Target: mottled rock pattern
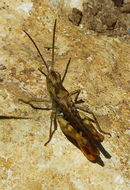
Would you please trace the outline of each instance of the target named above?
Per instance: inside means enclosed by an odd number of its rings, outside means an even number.
[[[98,33],[101,33],[106,34],[109,36],[121,36],[123,40],[126,39],[126,40],[130,39],[129,31],[130,25],[130,3],[124,3],[120,1],[116,1],[119,6],[115,6],[113,2],[114,1],[98,0],[90,0],[88,1],[83,3],[82,18],[81,22],[81,26],[85,29],[93,30],[94,31]],[[71,22],[76,25],[76,14],[78,13],[72,11],[71,17],[75,18],[74,21],[71,18]]]

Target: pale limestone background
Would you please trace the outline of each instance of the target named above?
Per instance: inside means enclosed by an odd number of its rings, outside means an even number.
[[[7,0],[0,1],[0,101],[1,105],[0,110],[0,115],[30,116],[34,119],[27,120],[0,120],[0,190],[97,190],[129,190],[128,158],[129,148],[129,107],[128,102],[129,94],[129,90],[128,86],[130,77],[129,73],[130,53],[130,46],[127,42],[123,42],[118,39],[95,34],[90,31],[85,32],[82,28],[75,27],[68,21],[67,14],[68,14],[66,6],[71,8],[74,1],[56,1],[30,0],[15,0],[11,1]],[[51,52],[45,49],[44,47],[51,44],[52,38],[52,29],[55,17],[58,19],[57,31],[56,50],[56,61],[55,68],[62,73],[70,56],[72,60],[65,83],[65,87],[70,91],[80,88],[82,91],[81,96],[96,115],[101,126],[105,130],[111,132],[112,138],[106,137],[103,145],[113,157],[109,160],[103,159],[105,163],[105,167],[103,168],[88,161],[81,152],[77,149],[67,140],[59,129],[55,134],[50,144],[46,148],[44,145],[48,137],[50,112],[34,110],[28,106],[18,101],[19,97],[27,99],[34,98],[43,98],[48,96],[46,89],[45,78],[36,70],[43,65],[36,50],[28,38],[23,32],[23,29],[29,32],[32,37],[34,38],[47,61],[51,60]],[[76,1],[77,8],[81,2]]]

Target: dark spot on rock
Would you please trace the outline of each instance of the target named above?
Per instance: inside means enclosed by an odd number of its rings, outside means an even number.
[[[79,9],[75,8],[73,8],[72,11],[72,13],[68,15],[69,20],[75,25],[78,26],[81,22],[82,17],[82,13]]]
[[[0,70],[5,70],[7,68],[2,64],[0,64]]]
[[[126,14],[130,13],[130,3],[125,4],[121,9],[122,14],[123,13],[128,13]]]
[[[124,1],[125,0],[111,0],[113,1],[115,6],[120,7],[123,5]]]

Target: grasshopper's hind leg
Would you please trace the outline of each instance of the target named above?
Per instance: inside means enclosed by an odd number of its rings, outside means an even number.
[[[106,135],[112,136],[111,135],[111,134],[102,130],[100,126],[96,117],[93,112],[88,109],[89,108],[84,108],[80,106],[76,105],[76,108],[84,112],[88,113],[92,115],[94,119],[89,118],[91,119],[90,120],[96,124],[98,131]]]
[[[56,116],[56,112],[52,111],[51,116],[50,128],[49,137],[48,141],[44,144],[46,146],[51,140],[54,134],[57,129],[57,125]],[[54,128],[52,131],[53,120],[54,122]]]

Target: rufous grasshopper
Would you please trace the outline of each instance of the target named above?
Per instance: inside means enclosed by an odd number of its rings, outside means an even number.
[[[41,69],[39,67],[39,70],[46,78],[47,89],[50,95],[51,107],[47,108],[40,108],[34,105],[32,100],[29,101],[21,100],[23,102],[30,105],[32,108],[37,109],[48,110],[52,110],[51,115],[50,129],[49,138],[47,142],[44,144],[47,145],[51,140],[53,135],[57,129],[57,122],[58,122],[63,133],[71,143],[81,150],[88,160],[92,162],[97,163],[102,166],[104,166],[104,162],[101,160],[100,155],[100,151],[107,158],[111,158],[111,155],[105,150],[101,144],[101,143],[104,139],[104,136],[100,133],[96,129],[93,124],[95,123],[98,128],[99,131],[105,134],[110,134],[101,130],[99,125],[94,114],[88,110],[85,110],[85,109],[78,106],[79,104],[84,103],[82,99],[77,100],[80,93],[80,89],[73,92],[69,93],[65,88],[63,85],[68,69],[71,59],[72,58],[69,59],[64,73],[62,77],[59,73],[60,72],[55,71],[54,64],[55,60],[54,59],[55,35],[56,29],[56,23],[57,21],[55,20],[53,31],[52,50],[52,59],[51,64],[52,65],[48,66],[41,53],[38,47],[30,35],[25,31],[24,31],[26,34],[30,39],[36,48],[42,60],[45,67],[46,67],[47,73],[46,73]],[[93,119],[90,118],[85,116],[81,111],[84,111],[93,115]],[[73,101],[72,96],[75,95],[75,97]]]

